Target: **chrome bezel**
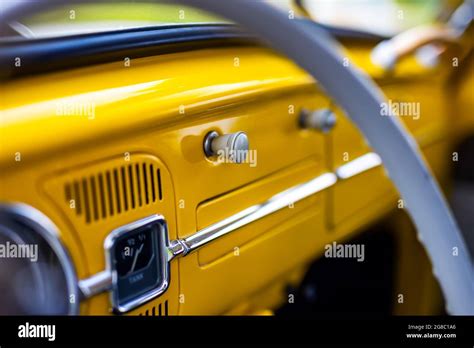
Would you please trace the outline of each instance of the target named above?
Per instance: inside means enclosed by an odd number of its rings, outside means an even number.
[[[106,238],[104,242],[104,246],[106,257],[106,270],[112,275],[112,282],[110,294],[110,300],[112,304],[112,311],[120,313],[125,313],[161,295],[168,289],[170,280],[170,270],[168,254],[169,241],[168,232],[166,221],[162,215],[153,215],[120,227],[112,231]],[[142,295],[127,302],[120,304],[118,297],[117,272],[113,267],[113,248],[117,239],[135,230],[152,223],[156,223],[160,225],[159,234],[159,239],[157,242],[159,249],[159,265],[163,280],[158,286]]]
[[[74,266],[66,247],[63,244],[60,239],[59,229],[55,225],[47,216],[35,208],[26,204],[20,203],[15,203],[11,204],[0,204],[0,214],[13,215],[17,217],[22,222],[26,224],[42,237],[47,243],[56,255],[62,267],[66,280],[69,296],[73,295],[75,300],[73,304],[69,301],[68,315],[75,315],[79,314],[79,304],[80,300],[78,286],[78,280]]]

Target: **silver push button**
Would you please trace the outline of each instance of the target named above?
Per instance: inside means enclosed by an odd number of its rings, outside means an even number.
[[[312,111],[307,110],[303,109],[300,114],[299,122],[301,127],[309,129],[315,129],[325,133],[331,130],[335,126],[336,122],[336,117],[333,111],[329,109],[320,109]]]
[[[249,143],[247,135],[243,132],[238,132],[229,134],[221,135],[214,131],[212,131],[205,136],[204,143],[204,151],[207,157],[218,156],[220,160],[228,161],[234,163],[243,163],[246,159],[249,148]]]

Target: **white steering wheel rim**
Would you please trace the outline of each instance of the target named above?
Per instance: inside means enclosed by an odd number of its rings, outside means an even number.
[[[381,157],[384,166],[406,205],[408,212],[417,228],[419,239],[424,246],[433,265],[433,272],[439,282],[445,298],[448,312],[457,315],[474,315],[474,271],[468,251],[455,220],[415,141],[396,117],[380,117],[380,105],[386,101],[375,83],[352,66],[345,66],[334,39],[325,31],[315,26],[309,26],[290,18],[288,14],[260,0],[177,0],[181,3],[214,13],[233,21],[263,38],[268,44],[288,57],[313,76],[329,95],[342,107],[364,135],[371,146]],[[36,9],[69,2],[65,0],[54,1],[22,2],[4,9],[0,16],[0,21],[10,20]],[[457,253],[452,252],[456,247]]]

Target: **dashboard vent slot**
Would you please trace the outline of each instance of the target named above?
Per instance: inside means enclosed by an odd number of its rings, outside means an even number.
[[[163,302],[165,303],[161,303],[152,307],[151,309],[147,309],[143,312],[138,315],[141,316],[168,316],[168,300],[167,300]]]
[[[90,223],[116,215],[154,203],[163,199],[160,169],[153,164],[144,162],[125,165],[66,183],[64,187],[65,199],[68,206],[75,209],[76,215],[83,217],[86,223]]]

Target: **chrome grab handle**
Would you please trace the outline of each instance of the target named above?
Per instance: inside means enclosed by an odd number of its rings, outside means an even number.
[[[184,256],[215,240],[251,223],[311,196],[328,188],[334,185],[341,180],[345,180],[381,165],[382,163],[380,157],[372,151],[341,166],[334,172],[325,172],[306,182],[296,185],[276,194],[264,202],[246,208],[239,212],[216,223],[206,227],[187,237],[182,239],[170,240],[166,247],[167,255],[167,261],[170,262],[175,258]],[[79,281],[78,286],[80,290],[82,300],[89,298],[111,289],[113,282],[112,273],[108,268],[102,271]]]
[[[302,200],[328,188],[336,183],[338,177],[333,173],[328,172],[321,174],[309,181],[292,187],[273,196],[266,201],[247,208],[236,214],[200,230],[186,238],[167,241],[165,248],[167,254],[165,258],[168,263],[177,257],[184,256],[211,242],[240,228],[266,216],[276,212],[290,205]],[[112,272],[108,266],[106,269],[87,278],[79,280],[78,285],[82,300],[86,299],[107,291],[111,290],[114,281]]]
[[[447,26],[433,25],[431,26],[420,26],[403,32],[388,40],[385,40],[379,43],[371,52],[371,58],[373,63],[387,70],[393,69],[398,61],[402,58],[415,52],[422,47],[428,44],[442,43],[443,44],[457,44],[458,42],[459,35],[457,31]]]
[[[335,184],[337,180],[336,174],[327,172],[318,176],[307,182],[292,187],[275,195],[266,201],[262,203],[246,208],[238,213],[205,228],[190,236],[179,241],[183,246],[182,251],[183,256],[193,251],[210,242],[230,233],[231,232],[271,214],[313,195]]]
[[[81,299],[84,299],[92,297],[98,294],[109,290],[112,286],[113,281],[112,272],[109,270],[103,270],[103,271],[93,275],[89,278],[83,279],[78,282],[78,286],[81,294]]]

